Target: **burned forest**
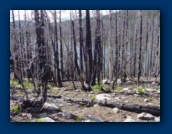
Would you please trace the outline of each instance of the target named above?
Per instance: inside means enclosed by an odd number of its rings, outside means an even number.
[[[10,121],[13,122],[160,122],[160,10],[10,10]]]

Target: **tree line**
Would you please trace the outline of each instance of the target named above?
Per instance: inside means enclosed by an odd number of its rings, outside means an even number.
[[[160,10],[107,10],[107,14],[103,15],[101,10],[70,10],[70,19],[66,21],[62,20],[65,10],[31,10],[32,17],[30,20],[26,9],[24,13],[24,20],[20,20],[21,16],[20,11],[18,11],[18,20],[16,20],[13,9],[10,13],[10,16],[12,20],[10,24],[10,67],[11,73],[13,72],[15,77],[22,83],[25,78],[31,79],[36,91],[41,87],[43,89],[40,93],[42,103],[46,101],[47,89],[47,83],[51,82],[59,87],[63,86],[62,81],[69,80],[67,81],[72,81],[76,80],[81,82],[82,90],[91,91],[91,85],[100,84],[102,80],[106,78],[110,81],[113,81],[113,90],[118,78],[120,78],[124,84],[128,79],[133,80],[137,78],[138,86],[140,83],[140,78],[142,77],[148,80],[153,77],[157,78],[160,74]]]

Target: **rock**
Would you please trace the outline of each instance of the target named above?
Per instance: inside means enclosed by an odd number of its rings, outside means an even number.
[[[21,113],[21,114],[23,117],[27,115],[27,113]]]
[[[136,122],[134,119],[128,118],[123,121],[124,122]]]
[[[108,94],[103,93],[101,94],[96,95],[96,100],[102,101],[103,100],[111,100],[110,96],[111,98],[111,96],[112,95]]]
[[[32,119],[32,115],[28,113],[27,114],[28,119],[32,120],[30,119]]]
[[[149,102],[149,99],[145,98],[144,101],[145,102]]]
[[[28,113],[21,113],[21,116],[24,117],[25,117],[30,120],[32,119],[32,114]]]
[[[15,85],[16,88],[20,89],[22,87],[19,85]]]
[[[148,113],[143,113],[145,112],[142,113],[137,115],[137,118],[143,120],[154,120],[154,116]]]
[[[116,100],[120,100],[122,98],[118,97],[113,98]]]
[[[84,120],[81,122],[94,122],[92,120],[88,119]]]
[[[63,104],[59,104],[59,107],[63,107],[64,105]]]
[[[156,85],[156,82],[153,82],[150,84],[155,85]]]
[[[69,113],[63,112],[59,112],[57,115],[64,118],[68,119],[72,118],[72,115]]]
[[[147,91],[151,93],[156,92],[158,91],[156,89],[146,88],[146,92]]]
[[[114,113],[119,113],[119,109],[115,107],[115,108],[112,109]]]
[[[126,118],[127,117],[123,112],[121,115],[122,118]]]
[[[132,117],[127,115],[126,118],[128,119],[132,119],[130,118]]]
[[[99,119],[90,115],[88,116],[88,120],[91,120],[91,122],[105,122],[101,119]]]
[[[48,115],[47,114],[46,112],[36,115],[39,117],[37,118],[44,118]]]
[[[44,110],[49,111],[56,111],[60,110],[59,107],[58,107],[53,104],[45,103],[43,107]]]
[[[94,91],[91,91],[90,94],[94,94]]]
[[[66,90],[68,89],[65,87],[60,88],[65,91]]]
[[[139,97],[141,95],[135,94],[134,95],[135,97]]]
[[[80,92],[80,89],[78,89],[74,91],[79,92]]]
[[[36,122],[56,122],[54,120],[48,117],[44,117],[46,118],[41,118],[36,120]]]
[[[55,90],[59,90],[61,88],[55,87],[51,89]]]
[[[36,101],[36,98],[33,97],[28,100],[32,101]]]
[[[117,84],[121,84],[122,83],[121,79],[117,79]]]
[[[114,96],[118,94],[116,93],[112,93],[113,96],[114,94]]]
[[[13,96],[10,95],[10,99],[20,101],[24,100],[23,99],[23,97],[19,95]]]
[[[94,107],[98,107],[99,105],[98,104],[94,104]]]
[[[108,79],[107,81],[107,79],[103,79],[102,82],[103,84],[107,84]]]
[[[134,82],[129,80],[128,82],[127,80],[127,84],[134,84]]]
[[[157,122],[160,122],[160,117],[156,117],[154,120]]]
[[[129,88],[123,88],[123,91],[129,91]]]
[[[160,90],[156,90],[158,91],[155,93],[160,94]]]

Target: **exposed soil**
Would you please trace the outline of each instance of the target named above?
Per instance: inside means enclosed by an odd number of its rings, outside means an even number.
[[[58,98],[48,97],[46,102],[54,104],[59,107],[63,112],[70,113],[77,116],[79,118],[75,119],[67,118],[63,118],[58,116],[58,113],[48,113],[47,116],[53,119],[57,122],[71,122],[82,121],[86,120],[89,116],[97,118],[107,122],[122,122],[127,118],[129,118],[129,116],[137,122],[150,122],[147,120],[141,120],[137,118],[138,113],[132,112],[127,111],[119,109],[119,113],[114,113],[112,109],[112,108],[101,106],[97,104],[93,105],[95,106],[87,107],[86,105],[82,105],[74,103],[69,103],[63,100],[64,97],[75,98],[79,98],[90,99],[100,93],[90,92],[85,92],[80,90],[80,84],[77,82],[74,83],[77,85],[77,90],[70,89],[71,87],[71,82],[63,82],[64,87],[62,88],[57,88],[49,89],[48,91],[48,95],[51,96],[61,96],[61,98]],[[113,92],[109,93],[111,97],[111,101],[116,102],[122,102],[130,104],[150,105],[155,106],[160,106],[160,93],[154,93],[146,92],[142,95],[141,95],[137,93],[130,94],[126,94],[126,92],[122,90],[118,91],[114,90]],[[33,114],[32,112],[32,117],[26,117],[26,115],[20,113],[16,115],[11,115],[11,121],[16,122],[20,122],[33,121],[33,119],[36,119],[36,115],[39,113]],[[136,86],[134,85],[121,85],[121,90],[125,87],[129,87],[132,89]],[[19,95],[24,94],[22,90],[18,90],[15,94],[12,95]],[[10,107],[14,106],[16,102],[16,101],[11,99],[10,102]],[[28,89],[29,93],[30,92],[29,96],[32,97],[34,96],[31,89]],[[146,85],[146,87],[152,88],[156,88],[154,86],[150,85]],[[157,91],[161,89],[159,89],[156,85]],[[155,122],[154,120],[150,120],[151,122]]]

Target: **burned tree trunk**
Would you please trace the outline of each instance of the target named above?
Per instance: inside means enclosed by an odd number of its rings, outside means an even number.
[[[80,49],[80,70],[82,74],[83,72],[83,35],[82,22],[82,13],[80,9],[79,11],[79,35]]]
[[[54,24],[55,22],[54,27],[54,32],[55,30],[54,35],[55,40],[54,43],[55,43],[53,48],[54,50],[54,54],[55,62],[57,66],[57,74],[58,86],[61,87],[62,87],[61,78],[59,67],[59,59],[58,44],[58,40],[57,25],[57,15],[55,10],[54,13]]]
[[[94,101],[87,99],[73,98],[75,99],[71,98],[64,98],[64,102],[65,101],[72,103],[75,103],[89,106],[93,106],[95,104],[100,104],[98,105],[112,108],[116,107],[120,109],[133,112],[140,113],[144,112],[149,113],[153,115],[158,116],[160,115],[160,107],[158,106],[147,106],[136,104],[129,104],[121,102],[104,101],[102,101],[94,100],[96,101]]]
[[[47,98],[47,79],[48,79],[47,77],[48,73],[47,71],[48,67],[46,63],[47,62],[46,59],[46,51],[44,37],[45,39],[44,34],[44,26],[45,28],[44,21],[44,15],[43,10],[40,11],[36,10],[34,11],[35,15],[35,20],[36,32],[36,36],[39,52],[38,50],[39,55],[39,59],[38,57],[39,62],[39,66],[40,72],[39,76],[41,79],[41,84],[38,86],[42,86],[41,96],[41,100],[40,100],[42,104],[45,103],[45,102]]]
[[[138,77],[137,75],[138,86],[139,86],[141,74],[141,58],[142,44],[142,10],[140,10],[140,40],[139,53],[139,57],[138,66],[139,64],[138,69]]]
[[[74,25],[74,21],[72,21],[72,30],[73,36],[74,50],[74,61],[75,65],[78,75],[80,75],[80,71],[79,66],[77,60],[77,55],[76,42],[75,32]]]
[[[84,50],[85,64],[85,85],[89,86],[87,87],[89,88],[85,88],[89,91],[91,91],[91,85],[92,69],[92,50],[91,39],[91,35],[90,20],[90,15],[89,10],[86,10],[86,42]]]

